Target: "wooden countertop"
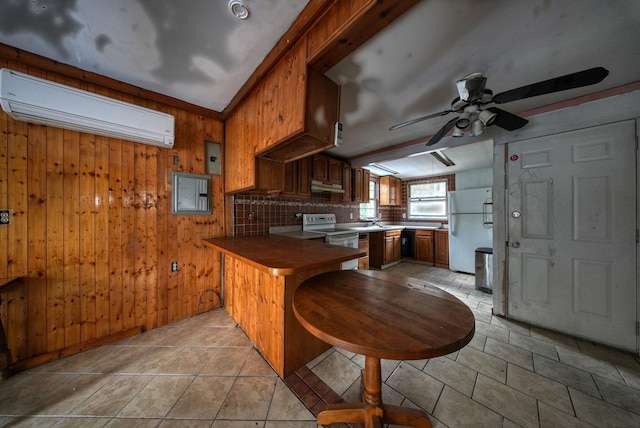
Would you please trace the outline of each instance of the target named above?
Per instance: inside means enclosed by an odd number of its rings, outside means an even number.
[[[361,257],[366,256],[366,252],[358,249],[327,244],[322,242],[294,238],[271,234],[266,235],[235,237],[210,238],[202,240],[206,245],[233,257],[241,260],[261,270],[277,276],[282,275],[290,275],[311,270],[332,264],[339,263]]]

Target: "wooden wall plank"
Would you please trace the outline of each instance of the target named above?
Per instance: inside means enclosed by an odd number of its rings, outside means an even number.
[[[80,301],[80,180],[80,136],[78,132],[72,131],[64,131],[63,140],[64,164],[63,163],[64,176],[63,180],[64,196],[63,216],[64,240],[63,248],[64,254],[63,264],[64,268],[64,311],[65,347],[71,346],[80,342],[81,338],[80,329],[81,324]]]
[[[47,350],[59,349],[64,347],[64,248],[64,186],[63,167],[64,163],[63,148],[63,129],[47,127],[46,132],[46,231],[47,235],[46,246],[47,314]]]
[[[109,207],[108,203],[109,195],[109,137],[96,136],[95,153],[95,221],[94,225],[96,241],[95,246],[95,264],[96,282],[95,286],[96,306],[96,337],[106,337],[110,331],[109,324],[110,320],[109,265],[110,261],[109,252]],[[98,92],[104,94],[102,90]]]
[[[169,324],[180,319],[179,306],[179,294],[180,274],[175,272],[171,272],[170,266],[172,261],[178,260],[177,246],[178,244],[178,226],[175,217],[171,215],[171,196],[172,194],[171,189],[172,171],[178,169],[178,165],[174,165],[174,157],[179,162],[179,152],[174,146],[174,150],[166,151],[165,162],[164,161],[165,169],[161,174],[159,170],[159,181],[164,180],[159,184],[164,186],[163,192],[166,197],[163,200],[164,207],[162,211],[163,218],[163,222],[166,226],[163,239],[166,239],[166,245],[164,248],[164,257],[159,259],[159,270],[166,279],[166,287],[160,294],[166,308],[166,319]],[[166,112],[172,114],[178,119],[178,115],[176,109],[170,109]],[[176,128],[176,138],[180,135],[182,127],[180,126]],[[181,145],[183,140],[177,140],[176,146]]]
[[[46,127],[38,125],[28,125],[28,196],[28,250],[27,269],[28,305],[30,317],[28,323],[28,354],[35,355],[46,352],[47,348],[47,272],[46,244],[47,240],[47,217],[46,158]]]
[[[135,144],[128,141],[122,141],[122,153],[121,157],[122,163],[122,176],[121,180],[122,188],[122,260],[123,288],[122,294],[123,304],[123,316],[122,314],[123,328],[126,330],[136,326],[135,315],[135,191],[134,178],[135,180],[134,168],[135,164],[134,157]]]
[[[224,217],[227,210],[226,205],[226,198],[224,190],[224,162],[221,162],[221,175],[212,175],[212,192],[213,198],[212,203],[213,211],[218,210],[210,220],[211,226],[205,235],[210,236],[219,236],[224,234],[226,225]],[[208,268],[205,272],[206,289],[211,289],[215,295],[212,295],[210,301],[211,307],[205,310],[213,309],[220,305],[221,291],[220,280],[222,272],[221,258],[220,254],[213,254],[204,247],[202,250]],[[221,144],[221,153],[224,153],[224,127],[220,122],[207,121],[205,128],[206,139]]]
[[[169,323],[169,306],[168,290],[170,286],[169,281],[170,265],[168,259],[168,219],[171,208],[170,203],[170,193],[168,192],[167,181],[169,162],[171,155],[171,151],[165,150],[159,150],[157,157],[156,182],[157,183],[156,194],[157,232],[156,242],[157,250],[156,272],[158,284],[166,284],[166,286],[159,286],[157,290],[157,321],[158,325],[164,325]]]
[[[8,241],[8,275],[12,277],[23,276],[27,273],[27,206],[28,200],[27,177],[27,143],[28,123],[9,120],[6,115],[8,133],[7,137],[8,151],[8,182],[9,186],[8,205],[13,210],[12,225],[9,229]],[[9,63],[13,67],[18,65]]]
[[[109,300],[110,307],[109,316],[109,327],[111,335],[123,330],[123,255],[122,212],[123,194],[121,178],[122,176],[122,141],[118,139],[111,139],[109,146],[109,198],[108,202],[109,210]]]
[[[157,236],[158,232],[157,215],[157,166],[159,151],[161,149],[154,147],[147,147],[146,168],[146,189],[147,197],[145,209],[146,237],[146,265],[145,280],[147,284],[147,303],[146,328],[150,329],[158,327],[158,290],[157,286],[158,282],[158,247]]]
[[[146,326],[147,304],[146,273],[146,253],[147,249],[146,244],[147,240],[146,219],[145,215],[147,199],[146,188],[146,155],[147,147],[142,145],[135,145],[134,150],[134,196],[135,200],[134,204],[135,214],[134,234],[135,246],[134,293],[135,326]]]
[[[80,300],[81,324],[81,341],[87,341],[96,339],[95,323],[96,319],[96,309],[95,294],[96,290],[95,251],[96,240],[103,237],[95,237],[95,136],[87,134],[80,134],[80,193],[79,197],[80,227]]]
[[[8,154],[7,163],[8,195],[7,206],[13,210],[12,225],[7,229],[8,235],[6,262],[8,277],[27,276],[27,259],[28,237],[27,230],[28,194],[27,181],[28,127],[27,123],[12,121],[5,114],[1,119],[6,125],[7,133],[6,137]],[[2,311],[7,340],[14,359],[23,358],[29,354],[28,337],[28,287],[25,283],[23,287],[15,287],[8,290],[4,299]],[[27,71],[27,67],[10,61],[6,65],[19,71]],[[6,265],[4,259],[0,259],[2,265]]]

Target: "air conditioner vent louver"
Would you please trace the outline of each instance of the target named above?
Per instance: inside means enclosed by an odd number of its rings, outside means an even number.
[[[4,111],[16,120],[51,126],[163,147],[172,149],[174,141],[174,116],[117,100],[3,68],[0,72],[0,103]]]

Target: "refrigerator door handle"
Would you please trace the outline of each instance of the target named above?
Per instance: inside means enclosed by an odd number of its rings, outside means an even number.
[[[457,236],[456,229],[456,221],[457,215],[455,214],[450,214],[450,220],[449,229],[449,233],[454,236]]]

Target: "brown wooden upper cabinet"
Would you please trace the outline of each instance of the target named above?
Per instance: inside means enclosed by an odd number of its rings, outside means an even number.
[[[352,198],[353,202],[368,202],[370,197],[370,189],[369,185],[370,179],[370,171],[363,168],[358,167],[356,168],[352,168],[351,173],[352,187]]]
[[[273,160],[286,161],[295,160],[333,147],[334,139],[335,124],[339,119],[339,109],[340,87],[326,76],[308,67],[306,73],[306,79],[305,97],[300,97],[299,93],[293,92],[289,93],[290,99],[280,100],[294,109],[303,111],[302,126],[300,130],[284,140],[274,140],[259,149],[257,155]],[[284,117],[280,116],[281,121],[291,113],[287,112]]]
[[[253,192],[266,193],[279,193],[284,187],[284,164],[283,163],[266,159],[257,159],[255,163],[255,171],[256,183]]]
[[[290,162],[284,163],[284,189],[282,193],[283,196],[307,198],[311,196],[311,173],[310,169],[311,159],[310,157],[306,157]]]
[[[225,189],[228,194],[261,189],[256,172],[256,156],[279,162],[296,160],[319,152],[333,146],[335,124],[339,117],[339,85],[307,65],[307,50],[306,37],[302,38],[278,63],[273,70],[229,117],[225,123]],[[283,175],[283,167],[276,167],[274,172]],[[284,191],[284,181],[280,189],[267,189],[271,191]]]
[[[380,196],[380,205],[393,206],[400,206],[402,202],[401,199],[401,181],[399,178],[391,176],[384,176],[380,178],[379,182]]]
[[[316,154],[312,156],[312,179],[333,184],[342,184],[343,162],[339,160],[320,154]]]
[[[345,162],[340,162],[342,171],[341,176],[342,181],[341,182],[344,193],[340,194],[331,194],[331,201],[352,202],[352,188],[351,167],[349,163]]]

